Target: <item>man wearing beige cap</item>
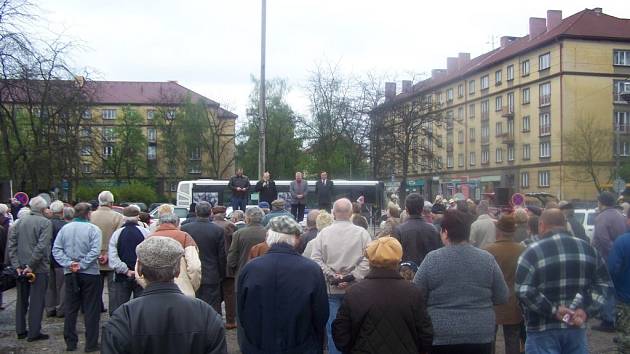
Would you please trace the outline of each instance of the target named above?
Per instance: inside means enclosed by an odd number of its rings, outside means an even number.
[[[403,279],[397,271],[403,252],[401,244],[394,237],[383,237],[370,243],[365,252],[370,264],[370,271],[363,281],[348,289],[333,325],[333,335],[336,347],[344,353],[359,352],[419,353],[430,352],[433,334],[432,326],[421,291],[410,282]],[[373,335],[375,331],[380,335]]]
[[[122,305],[116,310],[109,321],[103,326],[102,339],[102,353],[150,353],[154,354],[165,353],[228,353],[222,320],[213,308],[202,300],[185,296],[174,282],[180,271],[180,263],[185,251],[180,243],[169,237],[151,236],[136,247],[137,256],[136,273],[146,281],[146,286],[141,296]]]

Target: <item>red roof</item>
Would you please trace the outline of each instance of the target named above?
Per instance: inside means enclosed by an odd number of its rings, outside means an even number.
[[[442,76],[427,79],[414,85],[411,93],[397,95],[396,100],[401,100],[414,95],[420,92],[436,88],[469,75],[479,72],[510,58],[532,50],[562,38],[580,38],[596,40],[608,40],[630,42],[630,19],[623,19],[615,17],[590,9],[586,9],[561,21],[558,25],[534,38],[528,35],[517,39],[504,46],[483,54],[471,60],[461,68],[448,72]]]

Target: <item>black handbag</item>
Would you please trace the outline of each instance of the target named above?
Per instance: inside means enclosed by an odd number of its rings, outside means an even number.
[[[6,291],[15,287],[17,282],[17,273],[15,268],[6,265],[2,265],[2,270],[0,273],[0,291]]]

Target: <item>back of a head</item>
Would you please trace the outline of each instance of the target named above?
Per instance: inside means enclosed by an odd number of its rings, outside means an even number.
[[[33,198],[29,201],[29,203],[30,209],[36,211],[40,212],[47,208],[48,205],[46,201],[43,197],[38,196]]]
[[[566,218],[564,214],[560,209],[554,208],[549,209],[545,209],[540,217],[539,221],[544,224],[548,228],[565,228],[567,223]]]
[[[2,215],[8,212],[9,211],[9,207],[5,204],[0,203],[0,215]]]
[[[334,221],[334,220],[333,216],[329,213],[325,211],[320,211],[320,212],[316,219],[316,226],[318,231],[320,231],[326,227],[327,226],[331,225]]]
[[[422,196],[418,193],[410,193],[405,200],[405,208],[409,215],[413,215],[417,216],[421,215],[424,205],[424,200]]]
[[[101,191],[103,192],[99,193],[98,198],[99,205],[104,206],[109,206],[113,205],[114,201],[114,198],[113,194],[109,191]]]
[[[391,204],[392,205],[388,205],[388,213],[390,217],[395,218],[400,218],[400,209],[397,205]]]
[[[250,224],[261,223],[264,216],[265,215],[262,209],[256,206],[250,208],[245,211],[245,218],[247,223]]]
[[[364,228],[366,230],[368,230],[369,226],[367,219],[364,216],[360,215],[353,215],[351,218],[352,223],[357,226]]]
[[[470,229],[470,224],[469,220],[470,216],[466,213],[456,209],[450,209],[445,212],[442,220],[441,225],[442,230],[446,230],[448,234],[448,239],[452,242],[457,243],[467,241],[469,237]]]
[[[616,200],[615,195],[610,192],[604,191],[598,197],[598,199],[599,203],[606,207],[613,207],[615,204]]]
[[[349,221],[353,211],[353,205],[348,198],[342,198],[334,202],[333,208],[333,213],[335,220]]]
[[[203,201],[196,204],[195,209],[196,216],[202,218],[209,218],[211,214],[211,208],[212,208],[211,204],[205,201]]]
[[[352,213],[355,214],[360,214],[361,210],[361,205],[357,202],[352,202]]]
[[[158,207],[158,212],[157,210],[158,217],[165,214],[170,214],[174,213],[174,206],[170,204],[163,204]]]
[[[189,205],[189,212],[194,213],[196,213],[196,207],[197,203],[193,202]]]
[[[168,213],[166,214],[160,215],[159,220],[159,224],[161,225],[166,224],[170,224],[176,226],[180,225],[179,224],[179,218],[176,214],[172,213]]]
[[[522,208],[519,208],[514,211],[514,216],[516,224],[526,224],[528,220],[528,214],[527,210]]]
[[[91,205],[88,203],[79,203],[74,206],[74,218],[85,220],[88,219],[88,216],[91,210]]]
[[[309,228],[315,228],[316,226],[317,217],[319,216],[320,212],[320,210],[314,209],[310,211],[309,212],[307,215],[306,223]]]
[[[74,218],[74,208],[72,207],[64,207],[63,210],[63,219],[66,220],[70,220]]]
[[[484,200],[480,201],[478,206],[477,207],[477,214],[480,215],[488,214],[489,212],[489,203],[487,200]]]
[[[57,200],[53,202],[52,202],[50,206],[50,209],[52,213],[57,214],[62,214],[64,209],[64,204],[62,201]]]

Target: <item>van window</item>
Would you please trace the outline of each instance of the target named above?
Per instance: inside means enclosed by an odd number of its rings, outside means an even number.
[[[590,226],[594,225],[594,221],[597,214],[593,212],[588,214],[587,225],[591,225]]]
[[[585,213],[581,212],[576,212],[574,213],[574,217],[580,224],[584,224],[583,223],[585,217]]]

